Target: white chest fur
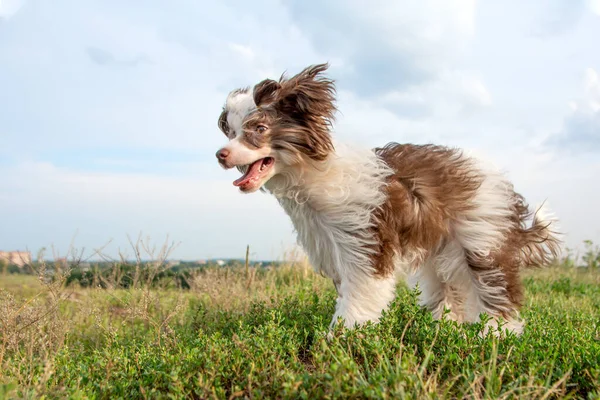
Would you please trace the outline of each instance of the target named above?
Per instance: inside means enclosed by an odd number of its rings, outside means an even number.
[[[370,256],[375,239],[370,229],[373,225],[372,214],[385,200],[383,188],[385,178],[392,171],[369,150],[352,150],[345,148],[342,156],[339,152],[333,155],[324,169],[304,172],[300,184],[293,185],[277,198],[291,219],[297,232],[299,244],[304,248],[314,268],[330,277],[339,285],[341,278],[372,271]]]

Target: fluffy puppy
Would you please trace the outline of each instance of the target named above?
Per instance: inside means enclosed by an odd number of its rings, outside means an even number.
[[[493,327],[503,318],[507,330],[520,333],[523,323],[517,315],[523,300],[523,289],[519,276],[521,269],[549,264],[559,251],[559,239],[552,225],[554,220],[545,218],[541,211],[531,212],[522,196],[515,192],[511,183],[500,173],[483,167],[479,161],[465,155],[459,150],[440,146],[390,143],[376,149],[360,149],[334,144],[330,133],[336,107],[334,82],[323,75],[328,65],[310,66],[293,77],[262,81],[252,88],[236,90],[230,93],[219,119],[219,127],[230,141],[215,154],[223,168],[237,168],[244,174],[233,183],[247,194],[261,189],[274,195],[293,222],[298,238],[314,268],[332,279],[339,294],[332,325],[340,318],[347,327],[378,320],[395,295],[395,272],[401,270],[408,274],[409,283],[420,288],[420,302],[432,312],[435,318],[447,317],[460,322],[476,322],[482,313],[490,314]]]

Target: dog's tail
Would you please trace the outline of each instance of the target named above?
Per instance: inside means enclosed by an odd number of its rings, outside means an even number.
[[[541,206],[537,207],[533,215],[533,221],[530,227],[521,230],[521,259],[523,267],[542,267],[550,264],[559,258],[561,253],[562,237],[559,231],[557,219],[548,209],[544,202]]]

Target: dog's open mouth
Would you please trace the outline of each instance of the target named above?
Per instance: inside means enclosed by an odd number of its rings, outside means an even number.
[[[243,191],[247,191],[252,189],[256,186],[260,184],[263,178],[267,175],[274,164],[274,158],[270,157],[266,157],[256,161],[245,168],[246,168],[244,175],[233,182],[233,185],[237,186]]]

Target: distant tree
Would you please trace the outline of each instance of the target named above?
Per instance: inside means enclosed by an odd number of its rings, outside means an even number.
[[[590,240],[586,240],[585,242],[586,251],[582,258],[585,266],[589,268],[600,268],[600,247],[596,245]]]

